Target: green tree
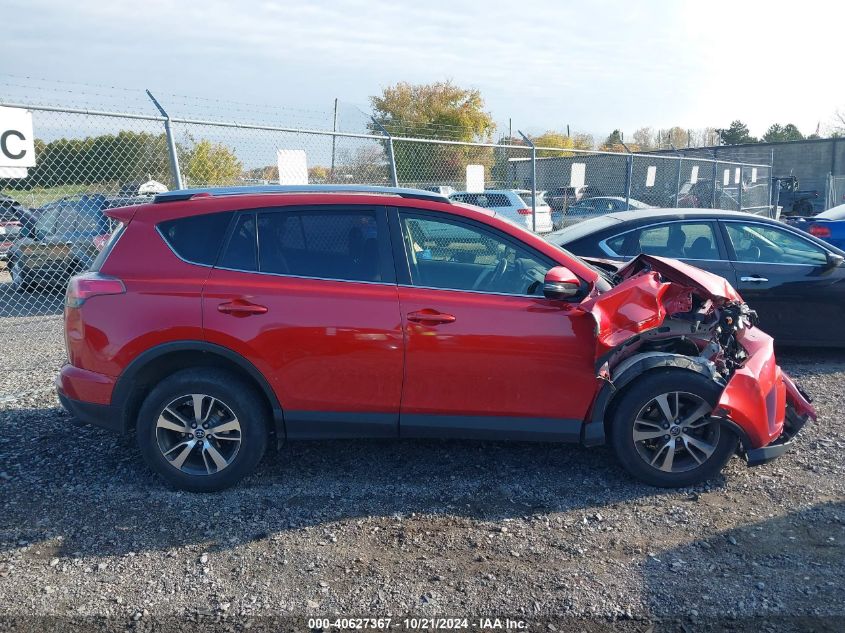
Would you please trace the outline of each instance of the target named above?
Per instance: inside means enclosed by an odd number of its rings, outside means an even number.
[[[375,120],[395,136],[430,138],[467,142],[489,142],[496,128],[491,115],[486,110],[479,90],[461,88],[447,81],[416,85],[403,82],[384,88],[381,95],[370,98]],[[446,182],[464,182],[466,164],[479,163],[491,168],[494,154],[489,147],[480,152],[478,148],[456,145],[443,145],[396,141],[393,146],[398,178],[402,184],[438,184]]]
[[[757,138],[750,135],[747,125],[738,120],[733,120],[728,128],[715,130],[720,135],[722,144],[727,145],[731,145],[747,143],[757,143]]]
[[[216,143],[206,140],[201,140],[188,149],[183,171],[188,182],[192,185],[214,185],[231,184],[242,175],[242,165],[231,149],[222,144]]]
[[[790,123],[784,126],[776,123],[771,125],[761,139],[766,142],[795,141],[804,139],[804,137],[795,125]]]
[[[15,181],[15,186],[27,188],[72,185],[91,185],[91,190],[114,191],[122,184],[151,178],[165,182],[170,182],[170,173],[166,139],[164,135],[130,131],[121,131],[116,134],[111,134],[81,138],[62,138],[47,142],[40,139],[35,140],[36,167],[30,169],[27,179]]]

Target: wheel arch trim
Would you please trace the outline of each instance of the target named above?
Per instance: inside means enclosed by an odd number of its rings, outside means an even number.
[[[136,380],[140,373],[153,362],[166,356],[183,352],[197,352],[219,357],[237,366],[257,384],[270,405],[277,442],[280,446],[286,437],[283,410],[278,398],[263,374],[255,365],[238,353],[224,346],[203,341],[186,340],[166,342],[146,350],[134,358],[119,376],[112,394],[111,405],[118,407],[123,413],[123,423],[126,430],[131,429],[132,422],[128,405],[137,385]]]
[[[589,446],[604,444],[606,440],[605,419],[613,401],[626,386],[645,372],[662,368],[674,368],[696,373],[712,380],[724,388],[724,382],[717,373],[714,365],[703,358],[663,352],[643,352],[627,359],[618,365],[611,373],[611,378],[604,381],[595,399],[589,420],[583,425],[582,436],[582,444]]]

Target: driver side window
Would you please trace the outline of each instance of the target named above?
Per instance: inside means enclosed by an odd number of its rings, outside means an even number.
[[[822,265],[827,261],[827,252],[815,244],[789,232],[765,224],[747,224],[740,222],[726,222],[727,232],[737,260],[741,262]]]
[[[441,219],[400,213],[404,245],[413,285],[433,288],[521,295],[541,295],[545,273],[556,264],[543,256],[500,235],[495,231]]]

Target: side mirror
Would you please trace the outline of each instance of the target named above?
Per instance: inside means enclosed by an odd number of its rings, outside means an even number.
[[[843,261],[845,261],[845,257],[828,251],[826,255],[827,259],[827,268],[830,269],[836,268],[842,265]]]
[[[557,266],[550,269],[545,275],[543,288],[544,296],[549,299],[561,300],[573,297],[578,294],[581,288],[581,281],[567,268],[563,266]]]

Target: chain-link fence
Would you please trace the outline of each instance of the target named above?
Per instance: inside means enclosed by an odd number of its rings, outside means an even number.
[[[374,120],[358,121],[358,131],[340,131],[335,113],[333,129],[312,129],[176,116],[150,97],[151,112],[127,108],[126,112],[51,105],[42,102],[0,99],[0,106],[28,109],[33,115],[36,163],[23,177],[9,178],[0,170],[0,338],[51,341],[50,354],[61,356],[61,319],[63,291],[70,276],[89,267],[113,230],[105,210],[150,200],[155,193],[181,187],[268,184],[279,182],[279,150],[304,150],[309,183],[393,185],[424,188],[447,194],[466,189],[468,165],[481,166],[486,189],[519,189],[527,206],[550,205],[555,226],[563,226],[597,213],[640,207],[710,207],[769,212],[769,166],[654,155],[534,148],[526,143],[477,143],[392,136]],[[29,362],[40,368],[43,362],[6,356],[5,369],[20,374],[5,386],[28,384]],[[531,197],[532,189],[545,194]]]

